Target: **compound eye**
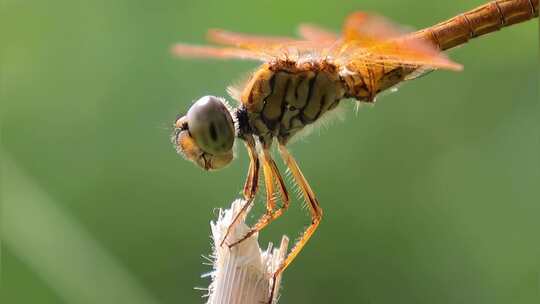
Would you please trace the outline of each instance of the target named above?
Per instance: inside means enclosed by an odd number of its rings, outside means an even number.
[[[210,154],[219,155],[229,153],[233,146],[235,135],[232,117],[223,100],[217,97],[211,96],[204,96],[194,103],[189,110],[186,116],[190,133],[202,150]]]

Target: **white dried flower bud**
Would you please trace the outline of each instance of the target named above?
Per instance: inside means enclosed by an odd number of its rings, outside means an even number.
[[[213,255],[213,270],[210,274],[212,281],[208,289],[209,293],[208,304],[242,304],[269,303],[269,297],[273,274],[285,257],[288,249],[288,238],[284,235],[279,248],[274,249],[271,242],[265,251],[261,250],[257,241],[257,234],[255,234],[238,245],[229,248],[226,244],[219,246],[229,226],[244,204],[245,200],[237,199],[228,210],[220,210],[217,221],[211,223],[214,250]],[[249,227],[245,224],[245,217],[249,210],[247,210],[232,227],[226,243],[232,243],[242,237],[249,231]],[[274,290],[278,291],[281,277],[279,276]],[[277,303],[277,291],[272,302]]]

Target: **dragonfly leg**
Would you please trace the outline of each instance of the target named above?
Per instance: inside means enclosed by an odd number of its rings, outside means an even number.
[[[258,188],[259,174],[260,164],[259,159],[257,155],[255,146],[255,142],[252,136],[246,138],[245,143],[246,148],[247,148],[250,161],[247,177],[244,185],[243,194],[246,202],[228,227],[226,232],[220,244],[222,246],[229,235],[232,228],[237,222],[240,217],[245,213],[248,208],[252,203],[256,195]]]
[[[323,213],[316,198],[314,193],[308,183],[295,160],[285,147],[281,142],[279,145],[279,150],[282,157],[292,174],[295,181],[299,186],[306,201],[309,207],[311,215],[311,224],[304,232],[284,261],[277,270],[273,273],[273,282],[271,288],[270,301],[272,301],[275,291],[275,283],[276,279],[291,263],[293,261],[309,240],[319,225]]]
[[[245,140],[245,145],[247,149],[250,160],[249,168],[247,177],[244,185],[243,194],[246,200],[250,200],[254,198],[258,189],[258,185],[259,171],[260,166],[259,159],[256,152],[255,143],[252,136]]]
[[[232,247],[240,243],[264,228],[274,220],[281,216],[288,207],[289,205],[289,196],[283,180],[274,161],[271,156],[268,149],[264,149],[261,156],[266,190],[266,198],[267,202],[266,211],[259,219],[246,235],[228,247]],[[274,183],[277,183],[283,203],[276,211],[275,208]]]
[[[289,195],[285,185],[285,183],[281,175],[275,162],[271,156],[269,150],[264,148],[263,153],[263,158],[268,165],[269,165],[271,170],[271,174],[276,181],[279,189],[281,198],[283,202],[283,205],[288,205],[289,201]],[[281,210],[284,207],[280,207]]]

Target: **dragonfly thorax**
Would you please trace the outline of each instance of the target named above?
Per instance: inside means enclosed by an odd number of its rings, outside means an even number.
[[[258,137],[263,143],[270,143],[275,136],[280,142],[285,143],[293,136],[306,126],[315,122],[338,105],[341,99],[346,97],[346,89],[337,69],[334,65],[326,64],[311,64],[298,65],[287,62],[279,62],[263,65],[252,77],[243,90],[241,98],[242,106],[246,113],[246,121],[252,133]]]

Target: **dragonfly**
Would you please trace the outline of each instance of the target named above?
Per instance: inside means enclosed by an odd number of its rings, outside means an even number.
[[[286,184],[270,152],[275,143],[282,158],[310,211],[311,222],[274,274],[274,279],[290,265],[319,226],[323,213],[318,200],[296,160],[287,148],[287,144],[307,128],[317,124],[345,100],[352,100],[358,103],[373,103],[380,92],[434,70],[461,71],[462,66],[448,58],[442,51],[461,45],[476,37],[499,30],[504,27],[538,17],[538,0],[496,0],[443,22],[416,32],[406,32],[383,17],[363,12],[352,13],[345,20],[340,34],[313,24],[301,24],[298,29],[299,38],[245,34],[218,29],[209,30],[207,36],[210,41],[221,46],[210,46],[179,43],[172,47],[173,54],[181,57],[252,60],[263,62],[244,83],[228,88],[229,95],[239,103],[233,108],[223,97],[205,96],[194,102],[185,115],[180,115],[174,123],[172,141],[178,153],[205,170],[218,170],[228,165],[233,160],[233,147],[236,140],[242,141],[246,147],[250,162],[242,193],[247,201],[231,226],[252,203],[258,190],[261,167],[266,193],[266,210],[243,238],[226,245],[234,246],[261,230],[283,214],[289,206],[290,198]],[[270,293],[271,300],[275,291],[272,286]],[[278,196],[282,201],[278,207]]]

